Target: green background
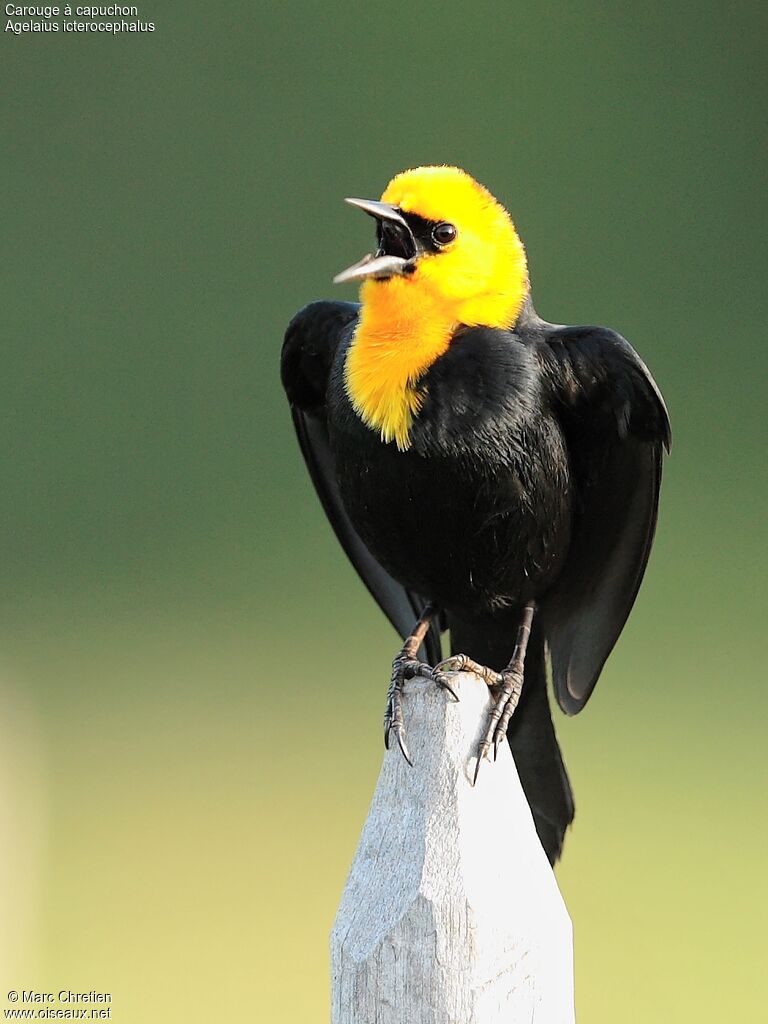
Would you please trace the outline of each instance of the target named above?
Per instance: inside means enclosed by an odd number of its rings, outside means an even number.
[[[361,4],[142,3],[139,17],[157,24],[151,36],[2,36],[2,373],[0,377],[0,807],[2,812],[0,1006],[7,988],[110,990],[118,1023],[248,1019],[296,1023],[328,1019],[327,936],[381,760],[380,719],[394,637],[338,549],[302,467],[278,379],[278,355],[285,322],[306,300],[335,294],[329,279],[368,249],[371,225],[340,202],[347,194],[376,197],[396,170],[430,161],[461,164],[506,202],[528,247],[538,310],[553,321],[607,323],[632,339],[666,393],[676,440],[664,483],[658,539],[638,605],[585,715],[557,720],[579,807],[558,877],[575,924],[577,999],[581,1021],[756,1021],[764,1017],[766,802],[763,518],[766,336],[764,5],[715,3]]]

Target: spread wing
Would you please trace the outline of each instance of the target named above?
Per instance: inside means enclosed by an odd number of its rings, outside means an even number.
[[[339,490],[334,459],[327,428],[325,399],[330,369],[340,340],[353,327],[358,315],[359,305],[339,302],[315,302],[304,308],[293,319],[287,329],[281,357],[281,376],[290,404],[293,421],[300,447],[316,491],[339,542],[363,581],[383,612],[403,638],[409,635],[426,602],[394,580],[379,564],[358,535],[347,514]],[[433,664],[441,659],[440,630],[434,625],[426,637],[424,655]]]
[[[632,608],[645,571],[655,531],[661,478],[662,447],[669,450],[671,439],[669,419],[662,396],[646,366],[625,339],[610,330],[594,327],[549,328],[542,356],[557,414],[567,440],[576,499],[570,548],[562,574],[539,604],[552,664],[555,693],[563,710],[573,715],[585,705]]]

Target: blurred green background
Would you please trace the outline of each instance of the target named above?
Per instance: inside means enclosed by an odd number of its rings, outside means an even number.
[[[378,4],[146,2],[139,15],[157,28],[145,36],[2,36],[2,316],[0,554],[0,1005],[9,987],[110,990],[115,1021],[327,1020],[327,935],[380,765],[383,698],[396,640],[337,547],[300,461],[277,375],[284,324],[305,301],[333,294],[330,277],[366,251],[372,228],[340,203],[343,195],[377,196],[393,172],[422,162],[452,162],[468,168],[509,206],[529,250],[537,308],[550,320],[608,324],[627,334],[651,367],[669,402],[676,442],[667,466],[657,544],[637,607],[585,715],[557,721],[579,808],[558,877],[575,924],[578,1013],[584,1022],[764,1020],[766,811],[764,581],[765,208],[765,4],[696,3]]]

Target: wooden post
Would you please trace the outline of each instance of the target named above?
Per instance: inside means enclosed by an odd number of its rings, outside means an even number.
[[[477,747],[490,705],[487,686],[475,676],[463,672],[454,678],[459,704],[425,678],[407,683],[403,704],[408,743],[415,767],[409,767],[395,744],[387,753],[331,935],[332,1024],[572,1024],[574,1020],[572,929],[559,889],[537,836],[507,743],[499,751],[497,762],[483,764],[476,787],[471,784]]]

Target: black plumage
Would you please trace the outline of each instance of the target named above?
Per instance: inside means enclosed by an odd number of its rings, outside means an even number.
[[[346,553],[395,628],[406,638],[426,601],[435,603],[451,633],[451,649],[501,672],[510,660],[521,609],[532,600],[538,608],[525,662],[525,686],[507,733],[542,843],[554,863],[574,812],[571,790],[555,736],[546,692],[545,645],[550,652],[555,698],[570,715],[583,708],[630,612],[646,565],[656,522],[663,446],[669,448],[670,430],[664,402],[647,368],[624,338],[602,327],[558,327],[540,320],[528,298],[512,330],[461,327],[417,384],[423,398],[407,451],[381,442],[378,432],[366,426],[351,405],[344,382],[345,357],[358,319],[357,304],[317,301],[298,313],[287,329],[282,358],[282,376],[304,457],[327,514]],[[426,638],[426,657],[433,663],[441,658],[437,619]]]

